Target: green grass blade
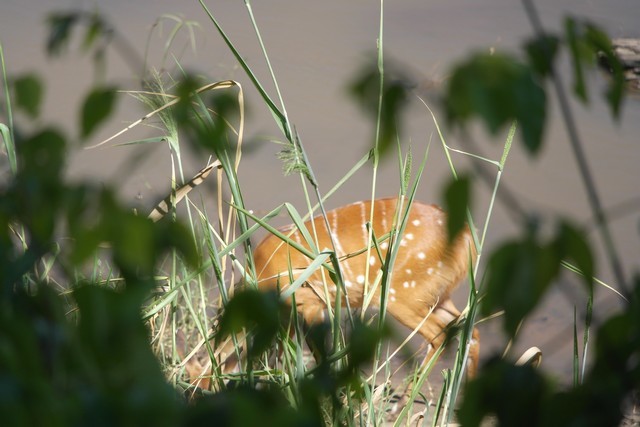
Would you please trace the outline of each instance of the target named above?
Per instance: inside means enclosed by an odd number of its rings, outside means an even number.
[[[275,104],[265,90],[257,78],[255,74],[244,60],[236,48],[213,15],[205,4],[203,0],[198,0],[206,13],[227,45],[243,69],[258,91],[269,108],[277,123],[281,130],[288,140],[291,140],[291,136],[288,132],[288,123],[286,117]]]
[[[5,98],[7,114],[8,124],[0,124],[0,132],[2,136],[9,161],[10,169],[13,174],[17,173],[17,161],[15,147],[15,138],[13,124],[13,120],[11,103],[11,99],[5,65],[4,54],[2,45],[0,42],[0,64],[2,68],[2,73],[3,85],[5,93]]]
[[[322,267],[330,256],[332,252],[328,251],[324,251],[319,254],[300,275],[300,276],[283,291],[280,296],[282,299],[286,299],[290,297],[300,286],[306,282],[308,278],[314,274],[318,269]]]
[[[244,0],[248,12],[255,32],[272,79],[282,110],[282,115],[285,121],[283,125],[286,129],[285,135],[289,135],[289,140],[293,141],[290,137],[294,136],[283,99],[276,76],[274,72],[261,35],[249,0]],[[297,140],[297,134],[295,139]]]
[[[577,318],[577,311],[574,305],[574,311],[573,334],[573,355],[572,359],[573,375],[573,384],[574,388],[578,386],[580,381],[579,376],[580,362],[578,346]]]
[[[313,253],[319,253],[318,249],[315,244],[315,242],[304,223],[304,220],[303,220],[294,206],[287,202],[285,202],[284,205],[293,221],[295,226],[302,236]]]
[[[583,338],[583,353],[581,370],[580,375],[580,383],[583,383],[584,379],[587,362],[587,358],[590,340],[590,333],[593,314],[593,288],[591,288],[589,298],[587,304],[587,308],[585,320],[585,328]]]
[[[286,234],[282,232],[278,229],[272,226],[262,219],[256,216],[250,212],[238,206],[234,206],[234,208],[243,213],[257,223],[267,231],[271,234],[277,237],[284,242],[308,258],[312,260],[316,258],[315,254],[300,244],[289,238]],[[330,273],[334,270],[329,266],[325,264],[325,267],[329,269]]]

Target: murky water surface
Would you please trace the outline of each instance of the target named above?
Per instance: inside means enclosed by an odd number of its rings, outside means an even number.
[[[154,21],[163,14],[174,14],[201,23],[196,31],[197,53],[193,53],[183,37],[177,38],[174,51],[183,67],[208,75],[214,80],[237,79],[244,87],[249,115],[245,131],[247,146],[239,174],[248,207],[263,213],[288,200],[303,209],[299,178],[282,176],[280,163],[275,154],[282,148],[269,140],[282,138],[271,117],[196,1],[141,0],[75,1],[3,0],[0,6],[0,36],[10,74],[34,70],[44,76],[46,84],[44,121],[62,123],[70,132],[77,128],[78,102],[91,84],[101,77],[126,89],[137,89],[134,70],[111,50],[104,76],[96,75],[89,59],[78,54],[74,46],[62,60],[50,60],[44,55],[45,31],[43,21],[48,11],[80,6],[100,9],[140,54],[144,53],[146,40]],[[369,150],[374,128],[344,91],[360,67],[372,58],[378,37],[379,9],[377,2],[332,0],[309,2],[275,0],[254,2],[253,7],[288,111],[308,153],[322,191],[326,191]],[[452,64],[473,51],[493,49],[514,51],[532,31],[520,2],[505,0],[408,1],[386,3],[384,18],[384,43],[386,57],[400,65],[404,72],[431,89],[423,93],[437,111],[438,83],[445,79]],[[601,74],[591,75],[592,104],[588,107],[573,105],[578,124],[604,205],[613,207],[640,196],[640,101],[628,99],[620,123],[613,122],[599,97],[603,83]],[[502,179],[527,207],[545,213],[563,213],[583,222],[591,221],[588,207],[556,104],[551,105],[544,152],[534,161],[526,157],[518,144],[512,151]],[[86,177],[117,183],[124,198],[146,208],[169,190],[170,162],[167,146],[153,146],[76,150],[68,171],[72,178]],[[551,294],[523,329],[515,353],[535,344],[544,351],[544,366],[567,382],[571,372],[573,306],[582,314],[586,303],[585,294],[568,273],[561,288]],[[565,13],[588,17],[604,27],[614,37],[639,37],[640,10],[636,0],[583,1],[569,0],[536,1],[544,24],[550,29],[559,29]],[[420,159],[431,141],[427,166],[419,192],[420,200],[440,201],[440,187],[450,175],[429,112],[417,101],[412,103],[404,122],[403,142]],[[275,93],[242,1],[208,1],[208,5],[271,94]],[[615,219],[612,225],[615,240],[628,272],[639,267],[638,203],[632,213]],[[371,196],[371,169],[364,168],[327,202],[332,207]],[[114,120],[95,136],[93,143],[109,136],[145,113],[137,101],[124,97]],[[502,206],[496,206],[488,236],[488,249],[517,230]],[[378,176],[376,196],[395,195],[398,188],[397,162],[391,158],[384,161]],[[171,56],[162,63],[163,45],[173,26],[168,20],[161,32],[157,27],[150,40],[149,64],[158,67],[175,65]],[[495,320],[482,325],[483,356],[506,345]],[[479,225],[483,223],[489,198],[488,186],[477,181],[473,212]],[[595,310],[597,318],[604,318],[619,304],[618,298],[601,288]],[[470,133],[487,157],[500,158],[500,142],[491,143],[479,127]],[[206,158],[188,154],[186,175],[191,175],[206,163]],[[117,142],[156,135],[157,131],[146,127],[121,138]],[[604,259],[599,258],[600,276],[607,281],[612,279]],[[459,134],[444,130],[449,145],[460,146]],[[454,158],[460,170],[468,167],[468,159],[458,156]],[[137,164],[126,162],[136,155],[141,158]],[[462,289],[458,299],[466,298]]]

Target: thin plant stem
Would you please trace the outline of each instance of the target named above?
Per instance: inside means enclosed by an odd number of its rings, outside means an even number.
[[[384,13],[384,0],[380,0],[380,9],[379,31],[377,51],[378,53],[377,61],[379,76],[379,89],[378,108],[376,125],[375,144],[373,150],[371,200],[375,200],[376,187],[377,183],[377,175],[379,160],[379,149],[383,100],[384,76],[384,54],[383,45]],[[373,366],[373,377],[370,384],[375,385],[378,364],[381,351],[381,343],[377,343],[374,355]],[[368,261],[365,266],[365,276],[363,293],[367,296],[369,283],[370,269]],[[371,425],[371,417],[376,415],[373,410],[374,405],[369,402],[370,409],[367,413],[367,425]],[[373,224],[374,212],[374,204],[372,201],[370,209],[370,223]],[[368,229],[368,242],[371,242],[373,237],[373,225]],[[371,245],[368,244],[367,254],[365,259],[370,259],[371,253]],[[384,311],[381,304],[380,321],[381,325],[384,318]],[[366,313],[363,309],[362,316]],[[383,293],[381,291],[381,299]]]

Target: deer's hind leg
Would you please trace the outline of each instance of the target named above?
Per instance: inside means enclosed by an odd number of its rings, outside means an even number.
[[[409,312],[405,307],[400,313],[393,310],[393,303],[389,307],[389,311],[396,319],[409,328],[413,330],[418,330],[428,344],[428,351],[421,365],[423,368],[436,355],[438,350],[445,344],[447,331],[448,327],[459,318],[461,313],[455,306],[449,297],[434,307],[428,309],[424,308],[420,314],[419,310]],[[474,328],[470,345],[468,360],[467,375],[471,377],[475,376],[478,364],[479,346],[479,335],[477,329]],[[391,414],[397,414],[407,403],[413,391],[414,383],[409,383],[403,394],[391,410]]]
[[[448,328],[462,315],[449,297],[443,301],[439,303],[433,308],[419,331],[429,345],[429,350],[422,365],[427,364],[441,346],[445,344]],[[467,375],[470,377],[474,377],[477,371],[479,352],[479,331],[474,327],[472,334],[468,356]]]

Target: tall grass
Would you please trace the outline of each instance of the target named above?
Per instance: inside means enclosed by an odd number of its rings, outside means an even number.
[[[484,282],[477,273],[498,192],[517,124],[512,122],[500,160],[488,159],[450,147],[431,108],[420,99],[433,122],[451,171],[453,181],[460,179],[454,158],[460,154],[495,168],[493,188],[485,222],[477,227],[469,210],[464,211],[478,254],[476,265],[470,265],[468,302],[458,323],[458,346],[454,361],[443,369],[444,384],[432,405],[424,390],[443,348],[438,348],[432,360],[393,372],[392,360],[410,352],[408,342],[419,330],[420,325],[403,340],[393,337],[395,346],[384,341],[392,270],[400,246],[391,244],[381,271],[366,270],[362,312],[358,313],[342,301],[347,294],[335,242],[327,249],[318,246],[318,229],[306,230],[305,221],[318,214],[326,227],[330,228],[324,203],[360,170],[372,169],[371,200],[376,198],[379,158],[389,145],[388,122],[397,118],[387,110],[387,82],[384,57],[384,2],[380,1],[380,19],[377,39],[375,137],[373,148],[323,195],[303,142],[290,117],[249,0],[244,2],[276,92],[272,97],[202,0],[204,11],[257,90],[281,130],[284,139],[281,157],[288,173],[296,174],[305,198],[303,211],[286,202],[262,216],[247,209],[237,175],[242,160],[245,122],[244,89],[235,81],[205,82],[186,73],[177,61],[178,78],[165,73],[151,74],[143,91],[132,92],[151,112],[98,145],[108,144],[134,127],[154,121],[162,135],[125,144],[167,143],[171,158],[171,193],[148,214],[159,225],[185,221],[202,262],[197,264],[178,240],[178,229],[154,227],[123,211],[106,195],[109,212],[124,221],[131,221],[162,237],[146,240],[171,250],[154,277],[129,268],[116,251],[113,258],[120,271],[95,254],[89,265],[89,281],[115,288],[128,279],[137,284],[154,284],[152,295],[142,306],[142,316],[149,326],[152,344],[170,381],[190,397],[201,394],[219,396],[231,390],[277,390],[276,397],[285,399],[287,406],[312,415],[315,424],[351,425],[403,425],[448,424],[454,422]],[[310,258],[310,265],[295,279],[291,270],[289,287],[278,296],[247,292],[257,287],[251,240],[258,230],[265,231]],[[381,253],[378,243],[402,237],[429,158],[430,140],[424,152],[416,155],[402,144],[401,134],[394,134],[391,152],[395,151],[400,182],[397,194],[398,202],[390,234],[376,237],[370,225],[365,258]],[[295,308],[296,291],[318,270],[322,274],[329,326],[305,330],[295,309],[282,320],[267,311],[291,296]],[[585,367],[589,347],[593,293],[588,303],[581,359],[576,322],[574,333],[574,386],[577,390],[588,378]],[[55,262],[62,249],[54,247],[39,259],[33,275],[23,274],[26,284],[55,283]],[[9,93],[7,89],[8,124],[0,127],[11,172],[16,173],[15,145]],[[212,154],[197,173],[188,172],[184,161],[185,135],[194,149]],[[216,199],[213,205],[193,196],[195,187],[209,184],[211,175],[217,175]],[[291,231],[283,231],[270,223],[277,215],[287,216],[293,225]],[[19,230],[12,230],[17,245],[29,256],[29,238]],[[389,422],[389,413],[407,383],[407,399]],[[164,62],[178,30],[193,27],[177,22],[167,41]],[[83,273],[70,269],[63,272],[81,284]],[[521,363],[539,364],[540,352],[532,348],[530,360]],[[316,363],[312,363],[305,341],[315,348]],[[4,87],[8,87],[3,54],[0,48]],[[295,230],[303,237],[304,245],[291,238]],[[424,398],[429,403],[422,409],[415,402]],[[155,259],[145,265],[150,272],[156,265]],[[131,303],[137,322],[139,306]],[[373,313],[368,308],[374,303],[381,308]],[[581,273],[580,269],[565,262],[564,266]],[[381,289],[379,301],[373,301],[377,289]],[[368,216],[371,224],[375,214],[373,207]],[[136,247],[133,241],[126,241],[124,247]],[[573,236],[572,244],[580,246],[581,242]],[[331,301],[329,288],[337,289]],[[113,232],[113,224],[104,225]],[[78,294],[82,305],[82,289]]]
[[[0,136],[2,136],[5,151],[9,161],[10,172],[15,175],[17,168],[15,146],[15,139],[13,121],[13,112],[5,63],[4,52],[1,42],[0,44],[0,64],[2,71],[2,79],[5,96],[5,102],[7,118],[7,124],[0,123]]]
[[[276,235],[314,260],[306,273],[294,281],[284,297],[290,296],[314,270],[321,270],[325,278],[325,293],[328,297],[329,271],[335,275],[337,293],[333,305],[327,308],[331,326],[331,359],[336,370],[348,363],[348,329],[353,329],[356,315],[347,305],[345,314],[341,313],[342,294],[346,293],[335,251],[319,252],[316,229],[307,234],[303,222],[319,212],[326,220],[325,201],[363,167],[372,169],[371,198],[375,199],[377,178],[384,79],[384,7],[381,1],[377,69],[379,73],[380,89],[374,148],[325,194],[321,194],[312,167],[305,154],[304,144],[292,125],[251,6],[247,0],[247,10],[275,87],[278,104],[270,96],[207,6],[201,2],[205,12],[260,94],[282,132],[286,142],[282,157],[286,164],[285,169],[298,174],[305,197],[306,211],[303,215],[287,202],[261,218],[244,208],[241,188],[236,178],[242,154],[242,137],[244,130],[244,104],[242,87],[236,82],[197,83],[188,94],[189,119],[214,128],[224,125],[226,138],[234,135],[236,152],[220,149],[216,152],[217,194],[215,212],[208,212],[202,202],[192,199],[188,193],[208,177],[201,172],[188,180],[183,165],[180,125],[175,119],[176,107],[181,103],[179,83],[173,82],[166,88],[161,76],[154,76],[147,91],[134,93],[152,111],[104,142],[109,142],[133,127],[157,117],[164,131],[162,137],[133,143],[166,141],[170,148],[172,164],[172,192],[152,216],[155,220],[166,214],[178,215],[177,206],[182,203],[192,233],[201,244],[205,261],[197,271],[187,269],[174,254],[165,265],[167,287],[145,309],[144,316],[155,327],[153,341],[172,381],[182,387],[191,387],[183,378],[214,391],[223,389],[227,381],[246,381],[254,386],[264,381],[280,384],[294,407],[299,403],[298,381],[315,373],[308,363],[302,331],[296,325],[293,340],[283,331],[277,341],[282,357],[273,360],[265,356],[250,363],[247,358],[247,336],[234,334],[224,342],[216,341],[221,314],[238,287],[255,287],[249,240],[260,227]],[[434,360],[407,372],[408,379],[394,378],[390,361],[408,344],[408,338],[395,350],[379,342],[370,366],[371,375],[360,378],[364,398],[355,398],[354,391],[348,386],[340,393],[345,409],[328,411],[325,415],[328,423],[355,425],[378,425],[385,422],[394,397],[406,380],[415,381],[408,404],[399,413],[394,425],[404,425],[430,416],[434,426],[439,418],[445,424],[452,419],[464,373],[470,337],[475,322],[477,301],[475,281],[476,265],[470,278],[470,296],[455,362],[447,371],[447,379],[436,409],[425,408],[412,415],[414,404],[434,366]],[[391,234],[401,235],[406,224],[406,216],[415,198],[428,159],[427,150],[415,171],[413,164],[413,153],[405,152],[399,139],[397,145],[398,169],[401,181],[398,193],[399,204]],[[384,268],[375,278],[368,273],[365,282],[371,285],[364,293],[372,296],[376,287],[382,288],[379,314],[367,314],[366,304],[360,316],[364,323],[385,325],[390,274],[398,249],[395,245]],[[237,89],[236,107],[239,112],[239,123],[235,126],[225,117],[214,123],[211,119],[222,114],[207,107],[205,95],[218,90],[226,92]],[[310,252],[269,224],[271,217],[286,214],[306,238]],[[434,114],[425,103],[436,127],[454,177],[458,175],[450,153],[455,151],[447,145]],[[497,167],[495,188],[498,187],[513,135],[513,129],[506,143],[501,161],[486,161]],[[471,213],[467,213],[479,254],[488,229],[495,190],[481,237],[476,236]],[[225,372],[232,358],[240,362],[235,372]],[[371,244],[367,248],[368,254],[375,249],[375,239],[369,226]],[[386,385],[394,383],[399,388],[395,391]],[[242,255],[235,253],[240,248],[245,249]],[[230,194],[228,201],[222,198],[225,193]],[[210,286],[211,280],[216,282],[215,290]],[[299,324],[294,313],[293,325]]]

